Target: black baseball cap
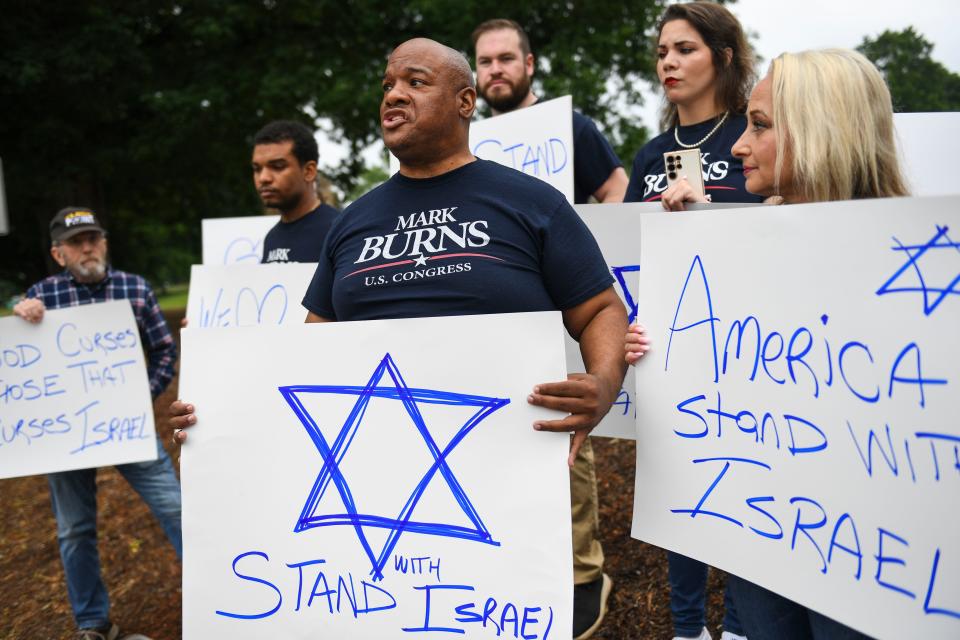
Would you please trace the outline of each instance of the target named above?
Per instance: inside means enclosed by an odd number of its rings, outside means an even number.
[[[83,207],[67,207],[60,210],[51,221],[49,225],[52,243],[61,242],[80,233],[91,231],[106,232],[100,225],[96,215],[91,209]]]

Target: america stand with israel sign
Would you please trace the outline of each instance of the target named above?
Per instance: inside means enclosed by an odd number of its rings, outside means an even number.
[[[684,214],[645,219],[640,248],[645,276],[640,280],[638,317],[647,325],[655,346],[637,365],[638,427],[634,536],[724,569],[878,638],[956,638],[960,633],[960,438],[956,406],[960,369],[960,197],[883,199]]]

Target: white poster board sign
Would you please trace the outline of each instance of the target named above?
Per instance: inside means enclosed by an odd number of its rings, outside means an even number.
[[[279,215],[257,215],[239,217],[203,219],[201,223],[202,239],[202,264],[209,265],[258,264],[262,257],[263,240],[266,234],[279,220]]]
[[[613,287],[623,301],[631,323],[636,319],[637,297],[640,265],[640,239],[641,217],[664,215],[658,202],[653,208],[650,204],[594,205],[577,205],[575,209],[591,231],[602,251],[614,281]],[[628,370],[617,399],[607,415],[590,435],[632,439],[636,437],[635,379],[632,366]],[[567,334],[566,339],[567,368],[571,373],[585,370],[578,343]]]
[[[662,209],[660,202],[644,203],[575,205],[575,209],[587,225],[599,245],[614,279],[614,288],[623,302],[631,323],[637,319],[637,291],[640,274],[640,236],[641,220],[648,215],[672,215]],[[590,435],[632,439],[636,438],[635,380],[633,368],[629,367],[616,401],[603,421],[592,431]],[[567,367],[570,372],[581,372],[585,369],[577,343],[568,334],[566,338],[567,356]],[[729,203],[691,204],[691,210],[711,210],[761,205],[741,205]]]
[[[469,142],[471,151],[476,157],[502,164],[546,181],[564,194],[570,203],[574,203],[574,157],[572,123],[572,97],[565,96],[489,118],[472,122],[470,126]],[[393,174],[399,170],[399,161],[390,154],[390,170]]]
[[[654,349],[637,363],[638,429],[634,536],[732,572],[877,638],[960,638],[960,430],[956,408],[960,366],[960,197],[855,201],[644,218],[641,240],[644,275],[639,286],[640,314],[654,341]]]
[[[152,405],[139,332],[129,302],[125,300],[46,311],[41,324],[31,324],[18,317],[0,318],[0,479],[156,459],[157,453]]]
[[[914,196],[952,195],[960,193],[960,186],[955,176],[955,156],[960,137],[960,112],[944,112],[940,113],[894,113],[894,122],[898,139],[902,167]]]
[[[203,328],[261,325],[303,324],[307,312],[300,304],[316,269],[316,263],[277,263],[273,264],[242,264],[231,266],[192,265],[187,310],[188,327]]]
[[[529,405],[525,399],[536,382],[565,379],[559,312],[183,331],[182,395],[197,400],[197,423],[182,451],[184,557],[183,578],[183,638],[396,638],[434,632],[469,638],[507,637],[566,638],[572,629],[572,579],[567,434],[537,432],[531,426],[536,419],[555,419],[559,414]]]

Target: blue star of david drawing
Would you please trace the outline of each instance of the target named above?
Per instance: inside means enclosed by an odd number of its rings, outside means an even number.
[[[640,265],[625,265],[623,266],[611,266],[610,270],[615,277],[621,289],[625,301],[628,307],[628,322],[632,323],[636,320],[638,312],[638,303],[634,300],[629,287],[626,281],[626,273],[640,272]]]
[[[933,251],[954,250],[960,259],[960,243],[952,241],[947,234],[949,228],[945,226],[937,226],[935,235],[925,244],[905,246],[894,236],[893,240],[897,246],[892,247],[892,251],[903,251],[909,259],[877,290],[876,295],[880,296],[893,293],[913,293],[922,292],[925,315],[930,316],[940,304],[945,300],[948,295],[960,295],[960,260],[958,260],[958,273],[949,284],[942,288],[928,286],[926,279],[921,269],[920,261],[926,255]],[[914,272],[919,286],[892,286],[901,276],[911,268]]]
[[[383,578],[382,570],[403,532],[442,536],[475,541],[497,546],[501,543],[494,540],[447,463],[447,457],[468,434],[493,412],[509,403],[509,399],[496,398],[408,387],[388,352],[380,362],[366,386],[286,386],[277,388],[301,422],[323,458],[323,465],[294,528],[295,533],[318,527],[345,525],[353,526],[359,541],[372,564],[371,575],[375,581]],[[395,518],[358,513],[351,489],[339,466],[360,427],[371,398],[401,401],[434,460]],[[438,473],[444,480],[473,527],[411,520],[413,511],[431,481]],[[357,400],[332,445],[328,444],[314,419],[302,404],[299,395],[309,393],[355,395]],[[440,448],[431,434],[419,409],[419,404],[431,404],[476,407],[476,411],[463,424],[445,447]],[[341,497],[347,512],[317,515],[316,510],[331,481]],[[379,553],[375,554],[364,531],[365,527],[390,529],[390,533]],[[393,384],[379,385],[384,375],[388,375]]]

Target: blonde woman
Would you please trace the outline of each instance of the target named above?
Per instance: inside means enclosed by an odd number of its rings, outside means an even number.
[[[747,109],[747,128],[733,146],[733,155],[742,160],[746,186],[749,192],[766,197],[768,203],[789,204],[909,195],[897,158],[890,94],[878,70],[862,55],[850,50],[830,49],[791,54],[785,53],[774,60],[769,71],[752,92]],[[762,587],[732,575],[727,579],[743,629],[750,640],[861,640],[867,636]],[[633,364],[651,347],[642,324],[632,325],[626,337],[626,362]]]
[[[742,160],[746,187],[751,193],[776,198],[787,204],[909,195],[899,166],[895,141],[890,94],[879,72],[870,61],[857,52],[840,48],[780,55],[773,61],[769,72],[753,91],[748,106],[748,127],[733,146],[733,155]]]
[[[768,75],[755,87],[748,105],[746,131],[734,145],[732,153],[743,161],[747,190],[787,204],[909,195],[898,161],[895,141],[890,94],[879,71],[862,55],[851,50],[829,49],[781,55],[773,61]],[[731,576],[730,585],[744,627],[750,640],[808,640],[850,640],[868,637],[793,601],[745,580]]]

